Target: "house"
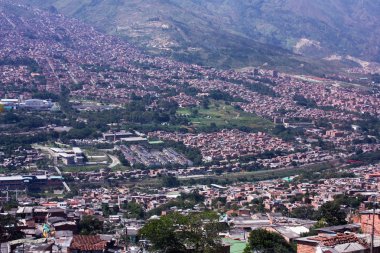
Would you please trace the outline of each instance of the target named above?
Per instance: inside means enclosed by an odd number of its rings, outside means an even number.
[[[108,242],[102,239],[101,239],[100,235],[74,235],[69,248],[69,252],[72,253],[101,253],[105,252],[108,248]]]
[[[375,227],[374,231],[375,235],[380,236],[380,209],[376,209],[374,215],[373,208],[372,210],[368,210],[360,212],[360,218],[361,230],[366,233],[371,233],[372,231],[372,223],[374,223],[374,227]],[[375,217],[374,221],[373,222],[373,217]]]
[[[320,253],[324,252],[339,253],[360,253],[369,252],[371,239],[371,234],[359,234],[347,232],[346,233],[330,234],[319,234],[316,236],[310,236],[297,239],[295,241],[297,244],[297,253]],[[380,253],[380,237],[376,236],[374,239],[374,253]]]

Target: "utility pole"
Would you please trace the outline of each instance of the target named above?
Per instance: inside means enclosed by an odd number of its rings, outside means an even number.
[[[374,241],[375,225],[375,216],[377,203],[374,200],[373,205],[373,212],[372,223],[371,240],[371,246],[370,253],[373,253],[374,251]]]

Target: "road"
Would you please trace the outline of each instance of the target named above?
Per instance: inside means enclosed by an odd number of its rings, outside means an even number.
[[[113,168],[121,164],[120,160],[115,156],[109,154],[107,155],[111,158],[112,162],[108,167],[111,168]]]
[[[71,192],[71,190],[67,184],[63,179],[62,182],[65,188],[68,192]],[[55,169],[60,176],[62,176],[62,172],[60,170],[57,166],[54,166]]]

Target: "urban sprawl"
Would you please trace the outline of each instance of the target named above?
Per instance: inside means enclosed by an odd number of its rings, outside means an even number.
[[[39,10],[17,1],[0,0],[0,252],[216,252],[296,252],[300,253],[323,252],[380,252],[380,210],[377,204],[380,198],[380,85],[370,77],[380,71],[376,66],[346,69],[344,73],[319,77],[285,73],[267,68],[248,68],[241,70],[219,70],[214,68],[178,62],[167,58],[149,56],[120,38],[104,34],[77,20],[68,18],[51,10]],[[272,250],[264,251],[257,244],[259,234],[273,238]]]

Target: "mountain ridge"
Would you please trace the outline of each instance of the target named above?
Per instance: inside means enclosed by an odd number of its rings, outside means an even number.
[[[209,1],[195,0],[184,1],[178,0],[161,1],[143,0],[74,0],[29,0],[28,3],[44,8],[53,7],[66,15],[81,19],[108,33],[122,36],[151,53],[172,57],[178,60],[227,68],[236,68],[248,66],[258,66],[264,64],[294,67],[309,61],[300,55],[319,60],[333,54],[348,55],[370,61],[380,61],[380,28],[375,25],[379,22],[380,4],[367,0],[360,1],[330,0],[303,1],[293,0],[248,1],[240,0],[213,0]],[[302,44],[306,40],[311,43]]]

